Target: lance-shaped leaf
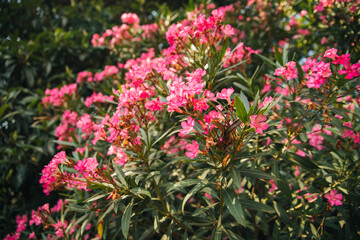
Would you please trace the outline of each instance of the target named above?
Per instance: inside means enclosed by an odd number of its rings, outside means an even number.
[[[242,188],[241,183],[241,177],[240,172],[236,169],[232,167],[230,167],[230,173],[231,177],[233,180],[236,188],[240,189]]]
[[[121,165],[115,164],[113,166],[116,174],[122,184],[126,187],[128,186],[126,181],[125,179],[125,175],[120,166]]]
[[[208,182],[209,181],[205,180],[201,182],[194,186],[190,191],[185,197],[182,204],[182,212],[184,212],[184,207],[187,201],[196,193],[206,186]]]
[[[241,169],[237,171],[242,175],[254,178],[267,179],[275,179],[277,178],[269,174],[256,170],[245,169]]]
[[[247,208],[264,212],[273,213],[275,212],[273,208],[265,204],[258,202],[253,201],[251,200],[239,199],[239,201],[245,209],[246,208]]]
[[[130,225],[130,221],[132,213],[133,203],[130,203],[126,208],[124,211],[121,222],[121,226],[122,232],[125,238],[126,240],[128,235]]]
[[[245,219],[242,207],[237,197],[233,191],[229,189],[224,189],[223,192],[224,200],[227,207],[229,211],[232,215],[241,225],[245,226]]]
[[[247,111],[244,104],[238,95],[235,95],[235,100],[236,114],[239,119],[243,122],[246,122],[247,120]]]

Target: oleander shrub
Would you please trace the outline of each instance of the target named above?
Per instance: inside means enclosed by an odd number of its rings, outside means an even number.
[[[350,19],[358,19],[360,2],[351,1],[305,1],[298,4],[287,1],[243,1],[219,7],[212,3],[202,4],[177,19],[174,13],[154,14],[159,18],[153,23],[143,23],[137,14],[128,12],[121,14],[121,23],[92,36],[91,44],[95,47],[108,49],[114,61],[99,69],[90,69],[79,72],[73,82],[46,89],[42,102],[52,121],[57,123],[54,133],[57,152],[42,170],[40,180],[45,196],[56,192],[64,197],[55,205],[45,204],[32,211],[31,215],[18,215],[16,232],[7,235],[5,239],[33,238],[54,239],[311,239],[357,239],[359,235],[359,205],[360,83],[360,62],[358,56],[357,35],[350,34],[342,36],[346,41],[338,43],[336,17],[346,16],[341,23],[351,34],[354,30]],[[328,24],[318,33],[326,36],[325,40],[310,32],[319,29],[321,24]]]

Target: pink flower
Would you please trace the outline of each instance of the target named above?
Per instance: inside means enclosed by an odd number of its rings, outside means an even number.
[[[179,132],[179,135],[183,137],[188,135],[188,134],[194,130],[195,123],[195,119],[191,118],[193,117],[188,116],[188,120],[185,122],[186,121],[181,122],[181,125],[183,129],[182,128]]]
[[[204,196],[210,199],[212,203],[216,203],[215,202],[210,194],[206,193],[205,192]]]
[[[52,224],[52,225],[55,229],[56,236],[59,238],[63,237],[64,235],[64,231],[67,226],[67,223],[65,219],[65,222],[60,221],[58,220],[56,224]]]
[[[271,193],[277,190],[278,188],[275,183],[273,179],[271,179],[270,182],[271,186],[268,191],[270,193]]]
[[[349,65],[350,61],[350,53],[346,54],[344,54],[336,57],[336,59],[331,63],[336,64],[341,64],[345,66]]]
[[[138,18],[137,14],[133,13],[123,13],[121,17],[121,19],[123,23],[132,24],[139,24],[140,22],[139,18]]]
[[[285,72],[285,76],[287,80],[293,79],[298,77],[297,74],[296,63],[293,61],[291,61],[286,64],[287,71]]]
[[[295,166],[294,176],[295,175],[297,178],[300,174],[300,171],[298,166]]]
[[[161,110],[166,103],[164,102],[159,101],[159,97],[155,100],[148,100],[145,104],[145,108],[150,111],[154,112],[155,111]]]
[[[54,189],[57,183],[57,176],[59,172],[58,165],[61,164],[65,164],[70,160],[68,160],[64,151],[57,153],[49,164],[45,166],[43,170],[42,171],[42,175],[39,181],[43,186],[44,190],[43,190],[46,195],[49,195],[49,192]]]
[[[332,206],[336,205],[334,206],[342,205],[342,202],[341,201],[343,197],[342,194],[337,194],[337,191],[335,190],[330,190],[330,193],[327,193],[325,196],[326,200],[327,198],[331,206]]]
[[[30,234],[28,238],[29,239],[36,239],[36,237],[35,232],[34,232],[30,233]]]
[[[91,117],[89,114],[84,114],[76,124],[79,129],[80,127],[82,131],[87,135],[91,134],[94,130],[94,125],[96,125],[92,122]]]
[[[305,16],[309,13],[305,10],[303,10],[300,12],[300,16]]]
[[[306,157],[306,153],[303,151],[299,149],[298,148],[296,154],[303,157]]]
[[[56,205],[51,208],[50,211],[51,213],[60,212],[62,208],[67,202],[62,199],[59,199]]]
[[[312,128],[312,132],[311,133],[307,133],[307,135],[309,139],[309,144],[314,147],[318,150],[321,150],[325,148],[326,147],[322,145],[323,143],[324,137],[320,135],[322,133],[320,125],[316,125]]]
[[[280,76],[285,74],[286,70],[286,68],[285,67],[281,67],[276,69],[275,70],[274,75],[276,76]]]
[[[285,67],[281,67],[275,70],[274,75],[277,76],[283,76],[288,80],[290,80],[299,77],[297,76],[297,72],[296,63],[293,61],[291,61],[286,64],[286,69]]]
[[[227,89],[226,88],[222,89],[222,90],[219,94],[218,92],[216,97],[221,99],[225,99],[230,103],[231,100],[230,99],[231,96],[234,91],[234,90],[232,87]]]
[[[325,58],[329,58],[333,60],[336,60],[334,59],[338,56],[337,53],[338,50],[334,48],[330,48],[332,49],[328,49],[325,53],[324,56]]]
[[[190,143],[186,145],[186,150],[189,151],[185,153],[186,156],[192,159],[193,159],[198,156],[199,150],[199,146],[197,142],[193,140],[191,144]]]
[[[346,74],[345,79],[352,79],[356,77],[360,76],[359,72],[360,70],[360,64],[354,64],[350,66],[350,64],[348,65],[343,65],[345,66],[345,70],[341,69],[339,70],[339,74]]]
[[[258,134],[263,134],[263,130],[265,130],[268,128],[268,124],[264,122],[267,120],[265,119],[267,119],[265,115],[261,114],[262,115],[254,115],[250,116],[250,127],[254,127],[255,128],[255,132],[260,133]]]
[[[97,160],[94,158],[85,158],[83,161],[79,160],[75,166],[74,165],[74,169],[78,170],[78,171],[86,176],[88,176],[92,174],[96,168],[97,168],[98,164]]]

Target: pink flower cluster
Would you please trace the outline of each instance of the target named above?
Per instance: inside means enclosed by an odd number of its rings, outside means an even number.
[[[20,215],[16,216],[16,220],[17,226],[15,233],[7,235],[3,240],[17,240],[21,238],[21,234],[24,232],[27,237],[28,235],[28,239],[38,239],[35,232],[32,232],[29,234],[24,231],[28,225],[31,229],[35,228],[30,226],[34,224],[37,226],[41,224],[48,225],[53,227],[57,238],[62,238],[68,225],[66,220],[62,221],[57,219],[55,224],[49,220],[54,217],[49,215],[60,212],[61,210],[68,202],[63,200],[64,199],[59,199],[55,206],[50,209],[48,203],[41,206],[36,210],[32,210],[31,219],[29,220],[25,214],[21,216]],[[77,225],[73,227],[70,231],[70,236],[74,232],[75,228],[81,227]],[[52,234],[47,235],[47,239],[55,239]],[[90,230],[91,224],[86,227],[85,231],[86,230]]]
[[[137,42],[141,41],[141,36],[144,40],[149,39],[153,39],[159,31],[159,26],[155,23],[147,25],[139,26],[140,20],[135,13],[124,13],[121,17],[123,24],[120,26],[115,26],[111,29],[107,29],[101,37],[99,34],[94,34],[92,38],[91,42],[94,47],[103,46],[107,46],[113,48],[120,44],[129,44],[132,42]]]
[[[76,93],[77,85],[75,84],[71,84],[69,85],[65,85],[59,89],[58,88],[48,89],[45,90],[45,96],[42,101],[43,104],[51,104],[55,106],[62,106],[65,100],[66,95],[71,96],[75,91]]]
[[[3,239],[6,240],[18,240],[20,238],[21,234],[26,228],[26,223],[28,219],[26,214],[22,215],[23,216],[17,215],[16,217],[16,221],[17,225],[16,230],[14,234],[9,234]]]
[[[172,112],[177,111],[181,112],[181,108],[186,108],[191,105],[195,111],[197,110],[201,112],[209,107],[206,102],[210,99],[206,95],[201,99],[196,99],[194,95],[203,93],[204,83],[201,78],[206,74],[206,71],[202,69],[197,69],[192,74],[188,73],[188,77],[186,78],[188,82],[186,84],[181,78],[175,79],[171,82],[169,89],[170,91],[169,96],[165,99],[168,100],[168,112]]]
[[[260,50],[254,50],[249,47],[244,46],[244,44],[242,41],[237,47],[235,51],[232,52],[230,48],[227,49],[225,55],[224,62],[223,60],[223,65],[225,68],[236,64],[242,62],[240,61],[245,61],[249,62],[251,59],[251,54],[256,54],[260,53]]]
[[[58,139],[60,141],[72,141],[71,134],[73,132],[74,132],[76,124],[78,120],[78,116],[76,112],[71,112],[70,110],[66,110],[63,114],[62,119],[62,123],[56,127],[55,131],[55,135]]]
[[[42,171],[42,175],[39,182],[42,184],[44,193],[49,196],[49,192],[56,188],[63,182],[58,180],[61,178],[61,173],[59,169],[59,165],[61,164],[65,164],[69,163],[69,161],[64,151],[57,153],[53,158],[48,165],[46,165]]]
[[[285,66],[287,67],[281,67],[276,69],[274,75],[277,76],[281,76],[288,80],[294,79],[298,77],[297,73],[296,64],[294,61],[289,61]]]
[[[95,172],[95,171],[99,164],[95,158],[84,158],[84,160],[79,160],[75,166],[74,167],[75,171],[76,170],[86,178],[92,178],[92,177],[97,175]]]
[[[99,102],[103,103],[107,101],[112,101],[114,100],[114,96],[112,94],[111,96],[103,95],[101,92],[97,93],[94,92],[91,96],[86,98],[84,102],[85,106],[89,107],[94,103]]]
[[[103,81],[104,78],[116,77],[118,72],[119,72],[119,68],[117,66],[111,65],[106,65],[103,71],[99,72],[95,72],[94,76],[92,72],[84,71],[78,73],[78,76],[76,81],[77,83],[90,82],[99,82]]]
[[[212,10],[212,16],[206,18],[205,15],[200,14],[194,18],[191,22],[187,20],[177,24],[171,25],[168,30],[166,34],[166,38],[168,42],[173,49],[176,49],[176,46],[180,46],[188,41],[192,39],[199,39],[200,44],[208,44],[213,42],[217,42],[220,38],[229,37],[235,34],[235,30],[229,25],[224,26],[220,24],[223,20],[225,13],[222,9]]]
[[[318,150],[321,150],[325,148],[324,144],[323,146],[324,137],[320,135],[323,133],[330,135],[332,134],[329,130],[323,129],[322,128],[320,124],[316,125],[312,128],[312,132],[308,133],[307,134],[307,135],[309,139],[309,144],[314,147]]]
[[[308,58],[302,67],[302,69],[305,73],[306,85],[309,88],[315,88],[319,89],[333,74],[330,67],[331,63],[341,68],[337,71],[341,75],[346,75],[345,78],[348,79],[352,79],[360,76],[360,63],[351,64],[350,59],[350,54],[337,55],[337,49],[332,48],[326,51],[324,55],[324,58],[332,59],[332,62],[318,61],[315,59]],[[296,66],[295,62],[291,61],[286,64],[286,67],[281,67],[276,69],[274,75],[283,77],[287,80],[298,78]]]

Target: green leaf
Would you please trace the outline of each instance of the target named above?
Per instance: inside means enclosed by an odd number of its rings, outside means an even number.
[[[86,218],[82,224],[80,229],[81,235],[84,233],[85,229],[88,224],[88,223],[91,219],[90,218]]]
[[[318,168],[318,166],[312,162],[312,161],[307,158],[300,156],[295,153],[291,152],[288,152],[289,155],[293,158],[292,160],[296,162],[299,165],[301,165],[306,168],[310,170],[313,170]]]
[[[181,189],[192,185],[197,184],[202,180],[199,179],[187,179],[176,183],[169,188],[168,191],[169,192],[173,191],[173,190],[177,191],[175,190],[179,190]]]
[[[265,114],[270,110],[282,99],[283,95],[280,95],[280,96],[276,98],[276,97],[275,95],[274,99],[277,99],[269,105],[266,109],[265,112],[263,108],[259,113],[260,114]]]
[[[90,202],[98,200],[108,195],[109,194],[100,194],[93,196],[87,199],[86,202]]]
[[[233,85],[239,88],[243,91],[249,93],[250,93],[250,89],[244,85],[240,83],[236,82],[234,82]]]
[[[69,142],[63,141],[53,140],[53,142],[58,144],[67,146],[76,147],[75,143],[73,142]]]
[[[284,66],[283,60],[281,55],[276,45],[274,45],[275,53],[275,58],[279,63],[281,66]]]
[[[209,226],[213,224],[213,222],[209,219],[202,217],[188,215],[184,215],[182,218],[183,222],[187,224],[187,225],[196,226]]]
[[[151,226],[145,230],[141,235],[139,239],[140,240],[151,239],[150,237],[152,234],[154,230],[153,226]]]
[[[169,129],[159,137],[152,143],[152,147],[153,146],[162,139],[167,136],[171,136],[177,132],[179,131],[177,130],[176,130],[172,132],[169,134],[170,131],[174,129],[174,127],[172,127]]]
[[[140,133],[142,137],[142,139],[144,142],[146,147],[150,146],[149,145],[149,141],[147,140],[149,140],[144,129],[140,128]]]
[[[235,186],[237,189],[241,189],[242,188],[241,181],[241,176],[239,172],[239,171],[232,167],[230,167],[230,174],[234,182]]]
[[[293,225],[288,215],[284,209],[279,205],[278,204],[278,203],[274,201],[273,200],[274,208],[277,214],[284,223],[289,226],[293,227]]]
[[[154,218],[154,229],[158,234],[160,232],[159,227],[160,223],[159,222],[159,217],[157,213]]]
[[[318,238],[320,238],[320,237],[317,230],[316,230],[315,226],[311,223],[310,222],[310,226],[312,234]]]
[[[1,106],[0,111],[0,118],[4,112],[10,105],[8,104],[3,104],[5,105]]]
[[[245,240],[245,239],[236,234],[230,230],[228,229],[223,228],[223,230],[227,237],[231,240]]]
[[[190,191],[185,197],[182,204],[182,212],[184,212],[184,207],[187,201],[196,193],[203,188],[209,183],[207,182],[209,181],[205,180],[200,182],[195,186],[190,190]]]
[[[114,169],[117,176],[122,184],[126,187],[128,187],[128,185],[125,179],[125,175],[124,173],[120,167],[121,166],[117,164],[113,164]]]
[[[246,110],[246,113],[248,113],[250,108],[250,106],[247,98],[243,92],[240,92],[240,98],[242,101]]]
[[[283,64],[286,65],[288,61],[288,48],[286,44],[283,49],[282,60],[283,60]]]
[[[25,68],[24,69],[24,70],[27,82],[29,87],[31,87],[34,85],[34,81],[35,79],[34,78],[35,72],[33,68],[27,67]]]
[[[5,120],[5,119],[9,118],[18,114],[21,114],[21,111],[15,111],[11,112],[7,114],[2,118],[1,119],[1,120]]]
[[[334,117],[335,118],[331,118],[330,123],[338,129],[339,131],[343,133],[344,132],[344,128],[342,123],[338,118]]]
[[[222,231],[221,230],[221,226],[219,226],[215,229],[214,234],[214,235],[213,239],[216,240],[221,240]]]
[[[90,217],[90,213],[86,213],[88,214],[85,214],[81,217],[77,219],[77,221],[73,224],[74,226],[78,225],[86,219],[89,219]]]
[[[103,213],[99,219],[99,222],[101,220],[106,216],[112,211],[114,210],[114,203],[111,203],[108,209]]]
[[[226,51],[228,47],[228,38],[226,38],[225,42],[222,47],[220,53],[219,58],[219,62],[221,62],[225,55]]]
[[[245,209],[246,208],[247,208],[264,212],[273,213],[275,213],[274,209],[271,207],[265,204],[258,202],[253,201],[251,200],[239,199],[239,201]]]
[[[124,211],[121,221],[121,226],[122,232],[125,238],[126,240],[128,235],[130,225],[130,221],[132,213],[133,203],[131,202],[126,208]]]
[[[258,107],[259,93],[261,92],[258,90],[256,94],[254,99],[254,103],[250,108],[250,109],[248,113],[249,116],[253,115],[254,111],[256,111]]]
[[[151,195],[149,191],[145,189],[139,188],[134,188],[130,190],[130,192],[136,195],[140,195],[143,194],[149,197],[150,199],[151,197]]]
[[[300,82],[304,77],[304,72],[301,66],[298,62],[296,62],[296,66],[298,70],[298,78]]]
[[[248,80],[248,86],[251,87],[254,79],[257,78],[261,70],[262,66],[257,66],[257,67],[251,78]]]
[[[245,227],[245,219],[242,207],[234,192],[230,189],[224,189],[223,192],[224,200],[227,207],[229,211],[232,215],[238,222],[239,223]]]
[[[254,178],[265,179],[265,180],[276,179],[275,177],[269,174],[256,170],[245,169],[241,169],[237,171],[242,175]]]
[[[238,95],[235,95],[235,100],[236,114],[239,119],[243,122],[245,123],[247,118],[247,112],[245,107],[243,103]]]
[[[281,179],[280,180],[280,175],[279,173],[277,161],[276,160],[273,164],[273,166],[272,170],[274,175],[275,175],[276,179],[274,180],[276,185],[281,191],[283,193],[290,199],[291,197],[291,192],[288,183],[287,183]]]
[[[259,57],[268,65],[275,68],[278,68],[278,65],[268,58],[260,54],[255,54]]]

